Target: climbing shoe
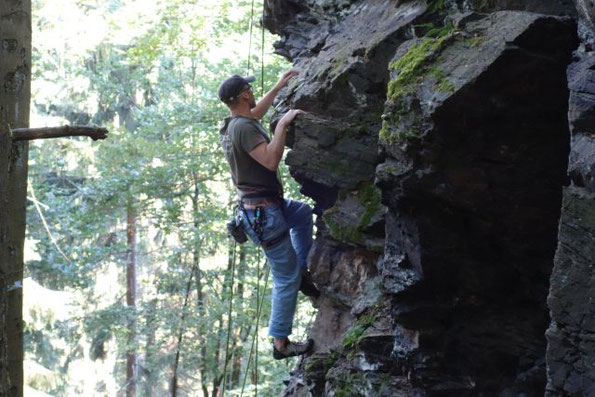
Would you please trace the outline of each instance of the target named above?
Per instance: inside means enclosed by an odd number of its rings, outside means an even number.
[[[317,299],[320,295],[319,291],[314,284],[310,272],[306,269],[302,274],[301,284],[300,285],[299,290],[305,295],[312,298]]]
[[[278,350],[273,346],[273,355],[274,359],[279,360],[304,354],[309,352],[312,347],[314,342],[312,339],[309,339],[305,342],[301,343],[288,341],[286,345],[283,350]]]

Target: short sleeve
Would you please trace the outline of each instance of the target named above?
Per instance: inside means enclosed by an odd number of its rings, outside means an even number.
[[[239,141],[240,145],[246,153],[249,153],[262,143],[266,143],[267,141],[263,135],[259,132],[255,126],[250,123],[243,123],[239,129]]]

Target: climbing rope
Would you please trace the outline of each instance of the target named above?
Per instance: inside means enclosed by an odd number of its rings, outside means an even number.
[[[261,17],[262,24],[261,31],[261,96],[264,96],[264,57],[265,53],[264,50],[265,44],[265,38],[264,23],[265,13],[264,2],[263,0],[263,5]]]
[[[251,59],[252,39],[253,24],[254,10],[254,0],[252,0],[251,7],[251,12],[249,28],[249,41],[248,58],[247,71],[247,75],[250,75],[251,65]]]
[[[57,250],[66,261],[69,264],[71,264],[71,260],[70,260],[59,246],[57,241],[52,233],[46,220],[40,207],[40,204],[44,205],[38,201],[35,195],[34,189],[30,179],[28,179],[28,187],[31,193],[31,198],[28,199],[33,202],[40,218],[51,241]]]
[[[224,397],[226,388],[226,383],[227,367],[229,360],[229,345],[231,332],[232,316],[232,312],[233,292],[235,273],[236,251],[236,243],[234,239],[231,267],[231,273],[230,294],[229,301],[228,318],[228,322],[226,344],[225,359],[223,375],[222,382],[222,397]]]
[[[257,396],[259,379],[258,372],[258,343],[259,341],[257,335],[258,335],[260,316],[260,299],[261,293],[260,288],[262,273],[261,275],[260,256],[260,250],[258,250],[257,257],[257,292],[256,296],[257,308],[257,320],[254,332],[255,346],[255,355],[254,376],[253,376],[255,387],[255,396]],[[265,291],[262,291],[262,296],[264,296],[266,289],[266,282],[265,285]],[[265,264],[263,264],[262,269],[263,271]],[[250,361],[248,359],[248,364]]]
[[[268,285],[269,276],[271,268],[267,267],[266,275],[264,276],[265,282],[264,288],[259,296],[257,293],[257,313],[256,326],[253,337],[250,351],[244,375],[242,387],[240,396],[242,397],[244,392],[246,382],[253,354],[256,356],[255,357],[255,370],[258,377],[258,334],[259,322],[261,317],[262,309],[264,303],[264,299]],[[260,278],[262,274],[260,270],[260,263],[258,266],[258,270],[257,291],[260,286]],[[255,382],[255,395],[257,395],[257,382]],[[263,272],[266,265],[266,261],[262,267]],[[255,351],[255,346],[256,348],[256,354]]]

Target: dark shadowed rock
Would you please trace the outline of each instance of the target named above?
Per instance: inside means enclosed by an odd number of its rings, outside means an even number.
[[[381,270],[385,288],[396,294],[394,315],[398,323],[415,332],[420,347],[404,353],[410,361],[416,382],[451,395],[475,395],[480,392],[542,394],[545,381],[543,355],[545,346],[543,334],[548,322],[545,301],[556,241],[556,231],[568,153],[566,65],[577,42],[571,20],[518,12],[499,12],[441,31],[436,37],[416,39],[401,45],[391,65],[393,70],[380,137],[387,161],[377,168],[377,177],[391,215],[387,219],[385,256]]]
[[[478,0],[470,2],[474,3],[484,10],[490,10],[494,11],[501,10],[515,10],[526,11],[544,14],[559,15],[576,15],[576,10],[572,0]]]
[[[583,42],[574,55],[574,63],[568,67],[568,78],[570,91],[569,108],[569,123],[572,134],[568,171],[572,182],[571,186],[565,189],[558,238],[558,244],[548,300],[552,320],[546,335],[548,340],[547,355],[547,372],[548,380],[546,396],[595,396],[595,308],[593,301],[595,294],[595,54],[593,50],[593,32],[584,28],[591,25],[595,12],[594,3],[590,1],[576,1],[583,29],[579,29]]]
[[[316,302],[319,312],[311,332],[316,342],[316,353],[301,360],[284,395],[405,396],[542,396],[546,385],[545,332],[549,319],[546,299],[555,248],[563,185],[569,182],[566,172],[569,152],[567,66],[578,43],[575,20],[554,15],[575,15],[571,2],[563,0],[525,1],[399,1],[377,0],[345,1],[294,1],[270,0],[265,23],[282,37],[275,50],[293,60],[300,73],[278,105],[279,112],[296,107],[310,112],[297,119],[289,136],[288,166],[306,193],[317,202],[318,233],[308,264],[322,295]],[[591,153],[586,144],[576,149],[578,175],[588,175]],[[578,108],[577,124],[589,125],[588,115]]]
[[[569,121],[572,132],[569,171],[570,176],[576,186],[587,188],[590,192],[595,192],[595,66],[595,52],[577,54],[578,61],[568,68],[569,86],[571,93],[569,103]]]
[[[550,396],[567,395],[595,395],[595,315],[595,307],[592,302],[595,292],[595,194],[583,188],[570,187],[565,190],[563,209],[560,225],[559,243],[555,259],[556,266],[552,275],[550,294],[547,301],[551,311],[552,321],[547,333],[548,343],[547,357],[548,363],[548,392]]]
[[[298,117],[288,138],[292,150],[288,153],[286,161],[297,180],[308,180],[332,188],[342,189],[356,186],[360,182],[369,181],[378,162],[376,151],[377,139],[372,132],[364,125],[356,125],[340,120],[333,120],[322,118],[313,114],[309,114]]]

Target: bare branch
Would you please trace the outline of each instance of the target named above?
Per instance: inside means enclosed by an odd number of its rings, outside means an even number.
[[[72,126],[68,126],[55,127],[33,128],[17,128],[12,130],[13,141],[25,141],[39,139],[44,139],[74,136],[88,136],[94,140],[105,139],[108,133],[108,130],[104,128],[93,127],[89,126],[80,126],[76,125]]]

